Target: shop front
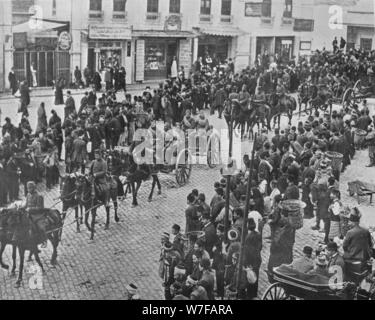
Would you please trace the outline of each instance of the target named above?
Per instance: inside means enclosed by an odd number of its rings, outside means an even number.
[[[91,71],[102,73],[107,69],[124,67],[128,74],[130,72],[132,55],[131,52],[131,29],[123,26],[112,26],[90,25],[88,35],[88,49],[87,64]]]
[[[293,37],[269,37],[257,37],[256,46],[256,55],[263,55],[267,49],[268,54],[274,55],[278,54],[282,61],[287,62],[292,59],[294,54],[294,50],[295,38]]]
[[[45,87],[52,86],[54,80],[62,76],[69,84],[70,80],[70,56],[69,51],[71,44],[71,37],[68,31],[69,29],[68,24],[46,22],[44,25],[44,29],[33,33],[26,31],[27,26],[19,25],[14,27],[13,40],[13,65],[17,81],[27,80],[30,86]]]
[[[183,66],[185,70],[185,74],[188,74],[192,64],[192,40],[193,34],[189,32],[147,31],[133,31],[133,35],[136,39],[135,80],[139,82],[146,81],[162,80],[171,76],[171,69],[174,56],[176,59],[178,68]]]
[[[218,27],[196,28],[199,35],[198,42],[198,56],[203,58],[208,55],[214,60],[218,63],[224,62],[227,58],[233,58],[236,51],[238,38],[246,33],[238,28],[227,26]]]

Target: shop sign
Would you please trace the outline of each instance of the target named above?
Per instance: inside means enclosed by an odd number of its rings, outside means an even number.
[[[120,26],[118,27],[99,25],[90,25],[89,30],[89,38],[92,39],[99,39],[126,40],[130,40],[131,38],[131,29],[129,28],[124,27]]]
[[[70,50],[71,46],[72,40],[70,33],[63,31],[59,36],[58,45],[61,50]]]
[[[181,29],[181,17],[178,15],[171,15],[167,17],[165,23],[165,31],[180,31]]]

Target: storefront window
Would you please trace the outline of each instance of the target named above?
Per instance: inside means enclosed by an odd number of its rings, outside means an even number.
[[[165,43],[147,43],[146,41],[145,54],[145,71],[156,71],[154,72],[162,71],[162,72],[166,71],[166,62]]]
[[[211,13],[211,0],[201,0],[201,8],[200,13],[203,15],[210,15]]]
[[[180,12],[180,0],[170,0],[170,11],[169,9],[170,13],[172,13],[179,14]]]
[[[90,11],[102,11],[102,0],[90,0]]]
[[[99,63],[100,71],[102,71],[107,68],[117,68],[121,67],[121,49],[102,49],[101,51],[100,49]]]

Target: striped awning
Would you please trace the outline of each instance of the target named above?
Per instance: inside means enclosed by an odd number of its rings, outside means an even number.
[[[246,34],[246,32],[238,28],[232,27],[227,27],[219,28],[221,27],[213,28],[214,27],[210,28],[209,27],[207,28],[203,28],[199,29],[199,32],[204,35],[218,36],[225,37],[235,37],[240,36]]]
[[[193,32],[185,31],[174,31],[144,30],[133,30],[132,35],[134,37],[140,37],[138,38],[146,37],[150,37],[169,38],[192,38],[195,36]]]

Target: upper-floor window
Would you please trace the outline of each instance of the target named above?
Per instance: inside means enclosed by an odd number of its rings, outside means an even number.
[[[271,17],[271,15],[272,1],[270,0],[263,0],[262,7],[262,16],[265,17]]]
[[[147,12],[152,13],[158,13],[159,11],[159,1],[157,0],[147,0]]]
[[[56,0],[53,0],[52,3],[52,15],[55,16],[56,16]]]
[[[113,11],[116,12],[125,12],[126,4],[126,0],[113,0]]]
[[[211,13],[211,0],[201,0],[201,6],[200,13],[203,15],[210,15]]]
[[[92,11],[102,11],[102,0],[90,0],[90,6],[89,10]]]
[[[227,16],[231,15],[231,2],[233,1],[229,0],[222,0],[221,13],[221,15],[225,15]]]
[[[293,0],[285,0],[285,5],[284,10],[283,17],[290,18],[292,18]]]
[[[170,13],[174,13],[179,14],[180,12],[180,0],[170,0],[170,6],[169,11]]]

